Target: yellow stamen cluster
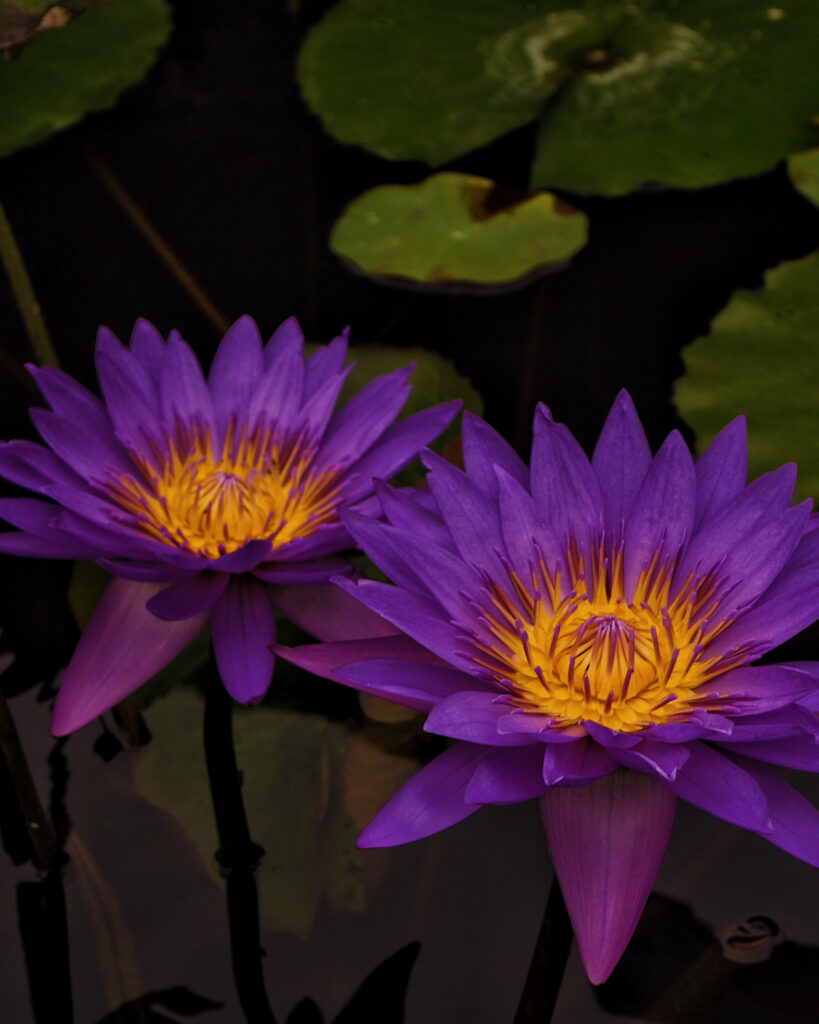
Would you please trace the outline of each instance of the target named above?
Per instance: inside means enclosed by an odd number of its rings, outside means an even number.
[[[552,576],[541,559],[528,585],[510,572],[510,592],[495,583],[488,585],[491,601],[485,616],[491,639],[474,636],[475,660],[511,693],[517,707],[549,716],[567,726],[589,720],[621,732],[636,732],[650,725],[682,720],[695,707],[707,707],[710,681],[748,658],[745,650],[722,656],[708,655],[708,644],[727,627],[729,621],[708,622],[720,604],[719,583],[714,572],[696,577],[692,572],[672,598],[673,564],[657,558],[641,573],[632,597],[627,600],[621,549],[607,554],[602,545],[592,558],[585,558],[573,543],[568,554],[569,573],[564,581],[559,570]]]
[[[219,453],[214,452],[210,429],[179,429],[163,453],[154,445],[152,459],[132,455],[140,473],[121,477],[112,488],[112,499],[135,518],[135,526],[153,539],[182,548],[211,560],[232,552],[253,540],[269,539],[274,549],[296,538],[308,536],[321,525],[337,521],[338,473],[315,473],[311,468],[314,450],[298,438],[283,439],[269,426],[238,432],[231,423]]]

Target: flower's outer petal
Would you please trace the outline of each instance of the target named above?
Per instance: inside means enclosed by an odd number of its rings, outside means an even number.
[[[269,687],[272,678],[275,658],[272,648],[276,640],[275,616],[267,585],[247,576],[234,576],[221,596],[210,609],[210,616],[214,653],[223,684],[234,699],[245,704],[254,704],[259,702]]]
[[[661,723],[648,726],[639,735],[645,739],[664,744],[685,744],[695,740],[704,739],[718,743],[733,732],[734,724],[733,719],[698,709],[689,712],[687,721]],[[731,714],[735,713],[732,705]]]
[[[145,450],[147,438],[153,436],[159,424],[159,406],[156,386],[149,373],[129,349],[123,346],[107,328],[100,328],[98,333],[95,362],[100,385],[117,438],[129,451],[138,452]]]
[[[60,507],[54,504],[36,499],[25,498],[0,498],[0,518],[17,528],[38,537],[64,543],[72,542],[76,539],[57,528],[57,520],[61,513]]]
[[[548,786],[569,786],[584,785],[601,778],[617,769],[618,765],[609,752],[587,736],[573,743],[547,743],[542,769],[543,781]]]
[[[291,429],[296,434],[300,434],[310,439],[312,444],[318,445],[324,435],[343,387],[353,367],[351,364],[346,370],[329,378],[305,402],[293,419]]]
[[[690,453],[678,431],[673,431],[667,438],[652,462],[633,504],[625,529],[625,586],[627,597],[631,597],[640,574],[651,562],[655,554],[660,549],[668,559],[674,558],[685,541],[690,538],[693,521],[696,489],[694,465]]]
[[[814,736],[804,735],[760,742],[733,742],[722,749],[730,755],[736,754],[744,755],[750,758],[794,769],[815,772],[819,772],[819,744]]]
[[[133,355],[146,371],[157,389],[157,393],[166,350],[165,342],[157,329],[150,322],[140,317],[136,322],[131,334],[129,346]]]
[[[106,558],[96,558],[97,564],[111,574],[139,582],[146,582],[167,584],[190,578],[195,574],[195,570],[178,567],[173,565],[159,562],[131,561],[122,561]]]
[[[676,798],[650,775],[621,769],[583,787],[551,787],[540,801],[541,812],[557,877],[564,895],[586,971],[593,984],[605,982],[619,960],[634,931],[651,890],[668,841],[676,809]]]
[[[202,615],[177,623],[167,623],[158,619],[147,610],[146,603],[159,589],[159,585],[114,578],[106,588],[82,635],[66,671],[56,700],[51,728],[54,735],[66,735],[91,721],[121,700],[161,669],[186,647],[206,623],[206,616]]]
[[[587,733],[584,725],[578,724],[566,727],[557,718],[514,707],[510,712],[498,720],[498,730],[501,734],[509,732],[516,733],[525,733],[548,743],[574,742],[585,737]]]
[[[761,833],[762,837],[796,857],[819,868],[819,810],[810,803],[780,777],[774,770],[742,757],[731,756],[735,761],[754,778],[767,798],[773,830]]]
[[[307,361],[305,367],[304,392],[303,396],[306,403],[328,379],[341,373],[347,354],[350,329],[348,325],[341,333],[328,344],[319,347]]]
[[[383,658],[354,663],[337,669],[335,675],[337,680],[362,691],[419,710],[428,711],[440,702],[459,695],[467,687],[476,688],[481,683],[442,663],[433,664],[425,661]],[[487,703],[497,694],[496,689],[481,695]]]
[[[740,416],[725,427],[715,438],[696,463],[696,476],[697,492],[695,518],[695,528],[712,515],[718,512],[744,488],[747,477],[747,428],[744,416]]]
[[[353,546],[347,528],[340,523],[321,525],[310,535],[296,538],[275,548],[275,560],[283,562],[302,562],[312,559],[337,554]],[[271,551],[268,541],[268,553],[265,559],[260,559],[259,563],[269,560]]]
[[[547,789],[543,776],[544,746],[538,742],[523,748],[490,748],[478,764],[465,792],[464,800],[468,804],[508,804],[533,799],[542,795]]]
[[[528,490],[530,477],[528,468],[510,445],[491,427],[483,419],[468,411],[464,411],[462,423],[462,445],[464,464],[467,476],[482,493],[495,495],[497,486],[495,471],[500,469],[510,476],[523,488]]]
[[[349,502],[372,492],[374,477],[388,480],[414,460],[420,451],[446,429],[460,410],[461,404],[460,399],[423,410],[393,424],[386,430],[378,441],[349,469],[354,478],[344,487],[344,497]]]
[[[273,334],[266,345],[263,352],[265,369],[267,369],[272,365],[285,353],[292,349],[298,352],[300,360],[303,364],[304,335],[296,318],[292,315],[282,323]]]
[[[468,564],[489,574],[492,579],[504,579],[505,573],[500,554],[505,550],[497,503],[478,490],[463,472],[441,457],[430,451],[425,451],[422,458],[429,470],[427,482],[458,551]]]
[[[732,709],[732,716],[752,715],[774,710],[793,703],[811,693],[819,691],[819,662],[803,662],[799,663],[756,666],[744,666],[729,672],[704,685],[702,689],[706,697],[727,700]]]
[[[805,533],[792,556],[767,590],[749,610],[737,618],[708,648],[709,655],[721,654],[748,643],[752,643],[755,655],[759,655],[790,638],[819,618],[819,529]]]
[[[347,468],[365,453],[383,434],[404,406],[411,390],[408,379],[413,369],[414,364],[377,378],[369,383],[346,403],[331,419],[323,439],[321,449],[315,460],[316,471],[334,468]]]
[[[470,659],[459,653],[461,635],[458,629],[442,616],[440,606],[436,601],[391,585],[368,580],[360,580],[357,584],[340,578],[337,583],[349,593],[364,603],[374,612],[454,666],[468,672],[473,666]]]
[[[325,642],[352,640],[393,635],[398,632],[395,626],[363,604],[356,598],[354,590],[349,593],[334,584],[322,584],[313,586],[299,585],[290,586],[278,585],[271,589],[271,598],[274,604],[287,618],[316,638]]]
[[[576,537],[583,545],[592,536],[597,536],[603,525],[603,507],[601,494],[595,474],[585,453],[565,425],[555,423],[546,407],[540,404],[535,412],[531,468],[531,491],[542,517],[549,523],[559,538]]]
[[[26,367],[53,411],[59,416],[70,419],[83,421],[87,428],[99,434],[112,435],[113,427],[110,416],[103,402],[96,396],[64,372],[54,367],[40,367],[26,363]]]
[[[733,730],[729,736],[717,738],[719,743],[768,741],[800,736],[806,734],[819,737],[819,718],[805,707],[796,704],[791,706],[759,714],[736,719]]]
[[[501,527],[505,550],[512,568],[520,580],[529,586],[532,572],[541,556],[553,576],[559,569],[565,577],[565,544],[561,544],[551,527],[543,520],[535,503],[528,492],[500,468],[497,472],[497,488]]]
[[[219,572],[239,574],[253,571],[269,557],[271,548],[270,540],[251,540],[242,547],[230,553],[215,559],[207,560],[207,568],[214,572]],[[198,558],[199,568],[202,568],[202,559]]]
[[[287,585],[317,584],[326,583],[333,577],[348,574],[353,571],[353,566],[341,560],[314,560],[286,562],[269,562],[261,564],[253,570],[253,575],[267,583]]]
[[[498,720],[509,713],[508,702],[499,700],[498,691],[490,689],[480,691],[463,689],[440,700],[431,711],[424,725],[425,731],[457,739],[494,746],[520,746],[529,745],[536,740],[532,735],[525,733],[499,733]],[[462,677],[462,685],[469,682]]]
[[[61,559],[94,559],[98,553],[97,549],[67,536],[64,540],[57,539],[56,533],[48,538],[22,532],[11,531],[0,534],[0,552],[16,556]]]
[[[657,742],[646,738],[634,747],[629,749],[610,749],[612,758],[625,767],[640,771],[645,771],[661,779],[674,780],[680,770],[690,758],[690,750],[683,744],[674,744]]]
[[[211,395],[199,362],[189,345],[175,331],[169,337],[160,383],[160,403],[164,425],[170,436],[174,436],[179,426],[189,428],[193,425],[208,429],[215,435],[215,423]]]
[[[148,611],[165,621],[180,621],[207,611],[223,594],[231,577],[224,573],[203,572],[172,584],[154,595],[147,603]]]
[[[455,550],[452,537],[438,513],[425,507],[413,493],[414,489],[399,490],[388,485],[377,478],[374,482],[376,492],[387,520],[396,527],[411,531],[420,537],[451,551]]]
[[[625,390],[621,390],[615,400],[605,422],[593,454],[592,463],[602,497],[606,526],[618,537],[624,525],[643,480],[651,464],[651,451],[642,426],[630,395]]]
[[[214,357],[208,376],[208,385],[212,400],[214,412],[220,432],[225,430],[230,419],[245,413],[256,387],[264,372],[261,335],[255,321],[246,315],[238,319],[229,329],[222,340]]]
[[[292,421],[302,404],[305,370],[303,354],[303,346],[299,343],[291,343],[280,352],[274,361],[270,363],[256,386],[247,409],[246,418],[248,423],[269,422],[277,424],[279,429],[286,433],[290,431]]]
[[[674,780],[663,782],[675,795],[729,822],[752,830],[766,833],[770,831],[770,811],[764,793],[752,776],[723,754],[701,742],[694,742],[689,747],[690,755],[686,763],[678,771]]]
[[[458,743],[423,768],[399,790],[360,835],[357,846],[365,848],[399,845],[434,834],[464,819],[477,810],[478,805],[465,803],[464,794],[470,779],[487,748],[476,744]]]
[[[85,487],[84,481],[52,451],[44,446],[33,442],[22,440],[17,440],[6,443],[0,443],[0,475],[16,484],[36,492],[42,493],[56,481],[74,487]]]
[[[69,419],[42,408],[30,409],[30,417],[46,444],[83,480],[107,480],[112,472],[118,475],[130,475],[134,468],[126,453],[110,428],[105,432],[97,432],[91,429],[82,421]]]

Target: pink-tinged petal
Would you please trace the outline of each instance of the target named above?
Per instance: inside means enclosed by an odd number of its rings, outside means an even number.
[[[538,798],[548,789],[543,779],[544,746],[538,742],[523,748],[512,749],[490,748],[478,764],[465,792],[464,799],[467,804],[508,804]]]
[[[222,573],[203,572],[174,583],[154,595],[148,602],[147,607],[150,612],[165,621],[180,621],[207,611],[223,594],[230,580],[230,575]]]
[[[651,464],[651,451],[642,426],[631,398],[625,390],[621,390],[612,406],[602,430],[592,457],[592,465],[599,485],[607,528],[618,535],[624,525],[645,476]]]
[[[625,528],[625,586],[627,596],[631,597],[640,574],[650,564],[657,550],[662,550],[667,558],[673,558],[686,540],[690,539],[693,523],[696,490],[693,460],[679,432],[673,431],[662,445],[646,475],[635,499]]]
[[[303,363],[304,335],[296,318],[292,315],[278,327],[265,346],[263,354],[265,368],[267,369],[292,350],[298,352],[299,358]]]
[[[478,681],[443,664],[433,664],[428,662],[394,658],[369,660],[347,665],[337,669],[334,674],[337,680],[356,689],[417,710],[430,711],[435,705],[468,687],[474,690],[480,685]],[[486,694],[487,702],[498,693],[494,689]]]
[[[248,576],[231,577],[229,585],[210,610],[210,616],[214,653],[222,681],[234,700],[247,704],[258,703],[269,687],[272,679],[275,658],[272,648],[276,640],[276,623],[268,586]]]
[[[744,488],[747,477],[747,429],[745,417],[741,416],[730,423],[719,433],[696,463],[697,498],[695,516],[695,528],[710,516],[718,512]]]
[[[319,347],[307,361],[305,367],[304,394],[304,402],[308,401],[327,380],[341,372],[347,355],[350,327],[345,327],[341,334],[332,340],[328,345]]]
[[[324,584],[313,586],[286,586],[278,585],[271,589],[271,598],[274,604],[287,618],[316,638],[323,641],[342,641],[393,635],[398,632],[394,625],[372,611],[357,599],[354,591],[348,593],[335,584]]]
[[[363,848],[399,845],[434,834],[462,820],[476,811],[478,805],[465,803],[464,794],[469,781],[488,748],[470,743],[458,743],[423,768],[399,790],[359,836],[358,846]]]
[[[574,742],[566,743],[547,743],[542,769],[543,782],[548,786],[571,786],[584,785],[601,778],[616,770],[618,766],[611,754],[587,736]]]
[[[465,410],[462,423],[462,445],[464,464],[467,476],[481,492],[492,494],[497,490],[496,471],[501,470],[511,477],[523,488],[528,490],[530,477],[528,468],[510,445],[491,427],[483,419]]]
[[[798,793],[773,770],[743,757],[735,757],[736,762],[753,777],[764,793],[769,805],[772,825],[772,830],[761,833],[763,838],[809,864],[819,868],[819,810]]]
[[[597,536],[603,525],[603,503],[596,476],[586,455],[579,444],[564,425],[555,423],[545,406],[539,405],[535,415],[531,471],[531,490],[540,513],[560,538],[575,537],[584,544],[590,536]]]
[[[656,742],[650,739],[645,739],[631,749],[612,749],[610,753],[614,759],[626,768],[647,772],[661,779],[674,780],[680,770],[690,758],[690,751],[685,745]]]
[[[51,728],[55,736],[65,735],[81,727],[111,708],[162,668],[184,649],[206,623],[206,616],[202,615],[176,623],[165,623],[147,611],[146,603],[159,589],[158,585],[114,578],[108,585],[82,635],[62,681],[55,705]]]
[[[819,743],[814,735],[802,735],[782,739],[756,742],[733,742],[723,748],[724,752],[730,755],[736,754],[789,768],[814,772],[819,771]]]
[[[535,742],[535,738],[527,733],[499,733],[497,721],[509,713],[509,703],[501,699],[496,689],[477,691],[463,689],[443,698],[431,711],[424,725],[425,731],[466,741],[496,746],[524,746]],[[462,676],[462,686],[470,681]]]
[[[701,689],[705,697],[726,700],[732,707],[732,716],[741,716],[775,710],[788,705],[814,692],[819,692],[819,663],[805,662],[801,663],[741,667],[725,674],[704,685]]]
[[[246,411],[255,389],[264,371],[261,334],[254,320],[246,314],[236,321],[225,334],[214,357],[208,376],[208,386],[212,399],[214,412],[220,431],[225,430],[231,417]]]
[[[764,793],[753,777],[730,759],[702,742],[694,742],[689,747],[690,755],[686,763],[678,771],[675,779],[663,783],[677,796],[731,823],[756,831],[768,833],[771,827],[770,810]]]
[[[312,585],[327,583],[331,578],[350,574],[354,567],[340,559],[323,561],[319,560],[276,562],[262,563],[252,571],[255,576],[267,583],[286,585]]]
[[[554,866],[568,909],[586,971],[593,984],[603,983],[617,964],[636,927],[656,877],[668,841],[676,810],[676,798],[651,776],[621,769],[583,787],[552,787],[539,801]]]

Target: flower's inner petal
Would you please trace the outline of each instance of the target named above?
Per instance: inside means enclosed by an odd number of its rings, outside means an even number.
[[[748,648],[735,648],[715,656],[708,646],[730,623],[715,614],[728,590],[717,571],[690,576],[671,598],[675,564],[658,553],[639,577],[631,600],[627,597],[623,548],[603,541],[590,556],[571,540],[564,569],[550,570],[541,554],[533,549],[530,580],[523,580],[510,568],[508,587],[488,579],[485,585],[489,600],[482,602],[485,630],[472,632],[473,663],[507,691],[518,708],[554,719],[556,729],[593,722],[618,732],[632,733],[664,723],[685,721],[695,710],[717,710],[731,698],[720,693],[716,678],[752,657]]]
[[[237,428],[236,419],[230,422],[220,451],[216,448],[209,428],[178,422],[164,452],[154,447],[149,457],[131,454],[138,471],[120,476],[110,489],[110,498],[133,518],[133,526],[153,539],[183,549],[212,560],[238,550],[251,541],[270,540],[272,550],[300,538],[311,536],[320,527],[338,523],[339,475],[336,471],[316,472],[313,466],[314,446],[303,435],[284,437],[270,425]]]

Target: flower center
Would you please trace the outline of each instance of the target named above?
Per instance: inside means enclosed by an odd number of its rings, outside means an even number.
[[[177,431],[177,438],[170,441],[166,455],[155,450],[151,461],[131,454],[139,469],[139,475],[121,477],[113,487],[111,498],[134,518],[134,526],[154,539],[180,547],[211,560],[236,550],[253,540],[270,539],[273,549],[314,532],[319,526],[337,521],[338,474],[311,472],[313,449],[299,438],[281,439],[270,427],[249,432],[246,427],[239,436],[231,423],[220,454],[214,453],[209,430]]]
[[[708,656],[708,644],[729,625],[729,619],[711,623],[708,618],[718,608],[723,590],[714,572],[687,579],[672,598],[673,565],[656,559],[640,576],[631,600],[625,597],[622,550],[607,556],[602,546],[589,566],[573,544],[568,554],[569,576],[564,585],[559,572],[552,577],[541,560],[528,587],[511,572],[512,593],[490,583],[491,604],[485,616],[491,639],[474,637],[475,659],[506,690],[521,709],[548,715],[568,726],[589,720],[622,732],[635,732],[653,724],[685,719],[694,707],[717,706],[720,700],[704,684],[746,660],[749,652],[737,650],[723,656]]]

